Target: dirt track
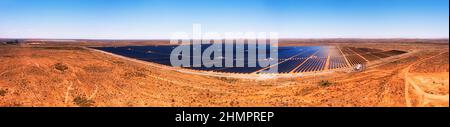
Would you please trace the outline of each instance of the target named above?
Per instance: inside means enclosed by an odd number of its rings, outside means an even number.
[[[449,53],[447,52],[443,52],[433,56],[423,59],[414,63],[410,65],[402,71],[405,81],[405,97],[407,106],[410,107],[415,106],[413,107],[419,106],[423,107],[432,104],[438,103],[444,104],[449,102],[449,94],[443,95],[439,95],[427,93],[418,86],[416,81],[412,80],[410,76],[410,70],[413,66],[431,59],[446,53]],[[416,98],[411,98],[410,94],[414,94],[418,97]],[[409,92],[411,87],[413,88],[413,91]],[[412,102],[413,99],[416,100],[414,104]],[[448,74],[447,72],[447,76],[448,78]]]

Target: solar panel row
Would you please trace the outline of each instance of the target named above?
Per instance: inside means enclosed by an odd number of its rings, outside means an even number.
[[[250,66],[250,64],[258,65],[255,60],[252,62],[248,60],[248,50],[255,48],[253,51],[258,50],[258,47],[250,47],[246,46],[243,51],[241,50],[245,57],[244,59],[238,59],[236,56],[238,51],[234,51],[232,57],[224,57],[218,62],[222,64],[222,66],[207,67],[203,65],[199,67],[185,67],[188,69],[207,71],[231,73],[266,73],[263,72],[274,68],[278,68],[277,73],[299,73],[323,71],[324,70],[345,68],[359,64],[363,64],[367,62],[402,54],[407,52],[395,50],[385,51],[375,49],[365,48],[345,47],[323,46],[301,46],[297,47],[293,46],[287,47],[278,47],[278,59],[276,60],[278,64],[268,67]],[[127,47],[100,47],[94,48],[101,50],[128,57],[160,64],[171,66],[170,57],[171,51],[177,47],[175,46],[129,46]],[[225,67],[225,59],[231,59],[234,65],[241,62],[244,63],[244,67]],[[189,55],[183,54],[179,54],[179,58],[185,57],[190,59],[193,65],[192,58],[202,57],[193,55],[193,51],[191,51]],[[211,45],[202,45],[201,52],[202,52]],[[270,56],[270,50],[267,50],[266,56]],[[221,51],[225,51],[225,46],[223,46]],[[263,60],[271,60],[269,57]],[[213,60],[214,55],[211,56]],[[192,46],[191,49],[195,50]]]

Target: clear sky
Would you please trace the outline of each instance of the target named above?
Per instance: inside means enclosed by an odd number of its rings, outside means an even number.
[[[169,38],[173,32],[191,32],[193,23],[202,24],[204,32],[279,32],[280,37],[289,38],[449,38],[449,0],[0,0],[0,38],[40,38],[81,39],[160,39]]]

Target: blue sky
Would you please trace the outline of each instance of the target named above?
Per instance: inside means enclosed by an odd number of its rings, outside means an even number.
[[[287,38],[449,38],[449,0],[443,0],[0,0],[0,38],[37,38],[82,39],[160,39],[169,38],[173,32],[191,32],[193,23],[203,24],[202,31],[207,32],[279,32],[280,37]]]

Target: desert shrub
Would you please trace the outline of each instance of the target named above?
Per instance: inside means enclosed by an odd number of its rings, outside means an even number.
[[[125,62],[119,61],[111,61],[115,64],[120,64],[118,65],[125,64]]]
[[[238,81],[238,79],[230,78],[223,77],[219,77],[218,79],[228,83],[234,83]]]
[[[1,89],[0,90],[0,96],[5,96],[7,92],[7,90]]]
[[[31,56],[31,58],[42,58],[42,56],[37,54],[34,54],[34,52]]]
[[[144,73],[139,71],[134,71],[132,72],[126,72],[124,75],[125,78],[130,78],[139,77],[144,78],[148,76]]]
[[[39,49],[54,50],[86,50],[80,47],[34,47],[32,48]]]
[[[32,75],[36,75],[41,76],[48,75],[48,73],[44,70],[43,69],[36,66],[32,66],[30,67],[25,71],[29,74]]]
[[[20,79],[16,81],[17,85],[21,88],[25,88],[29,87],[29,83],[30,85],[31,83],[32,82],[27,79]]]
[[[55,69],[60,71],[64,72],[69,69],[68,66],[62,63],[56,63],[54,66]]]
[[[9,58],[16,58],[18,56],[6,55],[2,55],[2,57]]]
[[[87,71],[85,72],[94,73],[102,73],[111,72],[112,70],[111,68],[100,66],[91,65],[89,66],[83,67],[83,70]]]
[[[300,90],[295,92],[295,95],[298,96],[304,96],[309,94],[316,88],[314,87],[305,87],[307,88],[303,88]]]
[[[94,101],[89,99],[84,96],[78,96],[74,98],[73,102],[77,105],[81,107],[89,107],[93,106],[95,102]]]
[[[333,84],[327,80],[323,80],[319,82],[319,85],[322,86],[328,86]]]

